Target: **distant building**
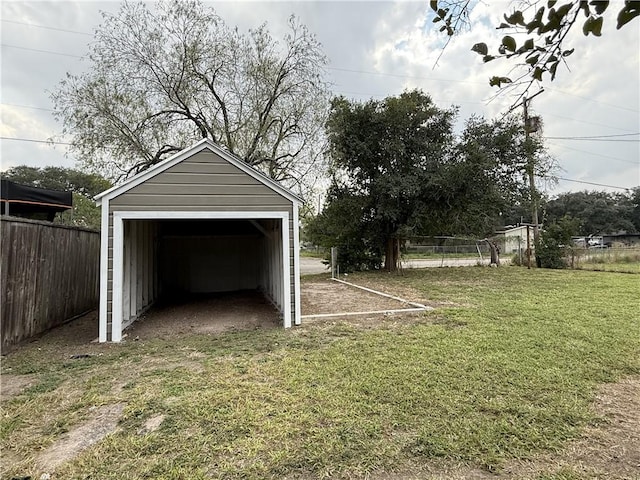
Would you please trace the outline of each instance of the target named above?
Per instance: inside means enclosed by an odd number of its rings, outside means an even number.
[[[503,253],[507,254],[520,253],[526,251],[527,247],[527,225],[519,225],[517,226],[506,226],[504,230],[496,232],[496,236],[499,241],[503,242]],[[534,249],[533,240],[533,228],[529,227],[530,231],[529,232],[531,247],[532,251]]]
[[[620,231],[622,232],[606,234],[601,235],[602,239],[603,245],[608,247],[617,246],[627,246],[640,245],[640,233],[628,233],[624,231]]]
[[[628,233],[624,231],[620,231],[622,232],[597,235],[583,236],[576,236],[572,237],[572,241],[576,246],[590,248],[618,247],[622,247],[640,245],[640,233]]]
[[[2,179],[0,185],[0,192],[1,214],[33,219],[53,221],[55,214],[73,208],[72,192],[52,190],[23,185],[10,181],[6,179]]]

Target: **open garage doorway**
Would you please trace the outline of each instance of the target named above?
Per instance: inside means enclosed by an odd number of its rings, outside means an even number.
[[[128,220],[123,223],[124,234],[123,305],[123,328],[131,327],[133,336],[149,336],[152,330],[159,335],[172,332],[215,333],[230,329],[274,326],[283,323],[282,280],[278,274],[283,263],[281,240],[281,219],[160,219],[155,221],[143,220]],[[150,256],[149,261],[139,262],[137,255]],[[144,318],[143,324],[133,323],[137,318]],[[130,291],[142,285],[143,292]],[[133,235],[143,239],[132,242]],[[137,247],[137,254],[132,251]]]
[[[154,304],[162,303],[175,304],[213,299],[223,293],[245,291],[254,302],[256,292],[265,297],[279,312],[285,327],[291,326],[291,296],[290,267],[289,212],[126,212],[114,213],[112,336],[113,342],[121,339],[122,331],[128,327]]]

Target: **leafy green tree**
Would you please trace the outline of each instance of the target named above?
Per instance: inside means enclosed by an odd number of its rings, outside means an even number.
[[[547,154],[541,139],[534,137],[527,138],[520,124],[519,116],[511,115],[499,120],[489,121],[480,117],[472,117],[465,123],[465,128],[456,143],[451,160],[446,164],[449,171],[447,178],[450,199],[448,203],[452,208],[446,211],[446,222],[451,234],[479,235],[490,233],[497,228],[505,225],[508,215],[515,211],[525,213],[525,219],[530,220],[532,202],[536,200],[531,194],[527,181],[527,170],[529,166],[528,149],[538,159],[534,164],[536,176],[546,176],[554,167],[554,160]],[[533,195],[539,195],[536,189]]]
[[[73,192],[73,208],[71,212],[64,212],[57,214],[57,220],[64,224],[88,227],[99,229],[101,224],[101,211],[95,204],[93,197],[112,186],[110,181],[96,174],[83,172],[75,169],[50,166],[39,168],[24,165],[13,167],[2,173],[4,178],[20,184],[42,188]]]
[[[572,246],[572,236],[576,234],[578,226],[578,221],[568,216],[565,216],[545,226],[545,230],[541,233],[536,244],[536,259],[538,266],[544,268],[560,269],[568,267],[566,259],[569,251]]]
[[[110,181],[96,174],[84,172],[76,169],[51,166],[41,167],[34,167],[23,165],[21,166],[12,167],[2,174],[4,177],[17,183],[43,188],[56,190],[71,191],[91,199],[103,191],[111,188],[112,184]]]
[[[372,100],[363,104],[349,101],[341,97],[333,100],[327,126],[331,157],[335,171],[334,180],[334,192],[341,192],[333,198],[342,202],[347,198],[357,199],[361,206],[359,212],[355,212],[352,221],[362,223],[364,232],[369,232],[368,240],[384,252],[385,268],[390,271],[396,269],[399,261],[401,240],[411,231],[420,227],[421,213],[425,203],[425,194],[440,170],[437,166],[444,161],[446,152],[453,138],[452,127],[455,111],[437,108],[429,96],[416,90],[379,101]]]
[[[80,75],[68,74],[53,95],[56,114],[63,124],[63,134],[71,137],[71,151],[86,167],[112,178],[126,177],[143,170],[201,138],[209,138],[276,179],[291,181],[315,177],[323,146],[323,128],[329,97],[323,69],[327,61],[316,38],[292,16],[288,33],[282,42],[275,40],[264,25],[245,34],[227,26],[217,14],[198,0],[166,0],[153,5],[151,11],[146,3],[125,1],[116,15],[104,14],[104,23],[97,29],[88,59],[90,68]]]
[[[578,222],[577,234],[585,236],[622,231],[633,233],[640,231],[635,223],[634,214],[637,214],[637,199],[639,187],[632,194],[591,191],[572,192],[561,194],[547,202],[545,207],[547,222],[555,222],[566,216],[570,216]]]
[[[506,30],[511,34],[503,36],[497,52],[490,52],[486,42],[474,44],[472,50],[481,55],[485,63],[498,59],[525,59],[519,64],[524,70],[514,69],[517,75],[491,77],[489,85],[499,87],[525,84],[524,95],[531,85],[542,80],[546,75],[552,82],[555,78],[560,64],[565,63],[574,50],[566,45],[568,34],[573,30],[581,27],[583,34],[598,37],[602,35],[606,12],[616,11],[616,29],[621,29],[640,14],[640,2],[636,1],[613,2],[597,0],[586,1],[578,0],[559,2],[555,0],[544,2],[525,1],[521,2],[510,2],[509,13],[503,14],[504,20],[496,28],[500,30]],[[440,31],[444,32],[450,37],[469,26],[469,14],[477,2],[469,0],[430,0],[430,6],[434,14],[433,22],[441,24]]]
[[[454,109],[446,110],[436,107],[429,96],[419,91],[410,91],[395,97],[359,103],[338,98],[333,101],[327,129],[334,172],[332,187],[325,211],[309,224],[309,238],[325,247],[337,246],[346,253],[340,264],[352,268],[378,268],[384,259],[384,268],[391,271],[397,268],[403,240],[416,235],[486,235],[501,223],[501,213],[515,202],[527,202],[523,168],[527,163],[525,136],[515,116],[499,121],[490,121],[475,117],[468,120],[463,134],[458,139],[453,135],[452,126],[456,113]]]
[[[365,196],[359,195],[347,188],[334,185],[328,191],[326,206],[316,217],[308,219],[305,230],[306,236],[315,244],[324,248],[328,253],[331,247],[338,246],[338,263],[342,272],[380,269],[382,265],[384,252],[381,237],[368,220],[368,200]]]
[[[631,220],[634,226],[636,232],[640,232],[640,186],[633,188],[630,195],[630,201],[632,210],[631,215]]]

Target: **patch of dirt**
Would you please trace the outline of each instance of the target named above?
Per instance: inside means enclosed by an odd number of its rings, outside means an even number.
[[[212,334],[239,329],[272,328],[278,327],[281,323],[280,315],[273,305],[266,300],[259,292],[232,292],[227,293],[192,296],[168,304],[156,306],[131,325],[126,331],[127,339],[146,339],[154,337],[167,337],[183,334],[195,333]]]
[[[425,298],[423,293],[416,289],[392,278],[392,282],[384,283],[378,278],[363,275],[362,278],[358,278],[352,282],[354,283],[369,288],[380,291],[384,291],[412,302],[419,303],[426,306],[437,307],[455,307],[462,306],[467,307],[467,305],[449,301],[436,301]],[[452,286],[455,283],[451,282]]]
[[[61,348],[77,349],[78,346],[87,345],[98,338],[99,323],[98,318],[98,311],[96,310],[87,313],[64,324],[53,328],[47,331],[25,340],[9,347],[3,353],[3,355],[29,346],[36,347],[40,344],[49,345],[54,344]]]
[[[233,330],[281,327],[282,320],[276,308],[258,292],[247,291],[218,294],[193,295],[155,306],[125,330],[125,341],[146,340],[153,338],[171,338],[181,334],[215,334]],[[409,308],[408,304],[367,292],[326,279],[310,280],[303,279],[301,287],[302,315],[330,313],[373,311]],[[74,354],[99,354],[114,345],[91,343],[98,338],[98,311],[93,311],[77,319],[17,345],[13,349],[48,347],[54,346],[57,357],[68,358]],[[410,316],[421,316],[404,313],[388,315],[373,315],[342,318],[350,321],[375,323],[387,319]],[[392,291],[385,292],[427,305],[435,305],[419,298],[414,290],[396,291],[395,285]],[[370,286],[376,290],[382,287],[374,285]],[[302,323],[309,323],[313,319],[306,319]]]
[[[5,401],[15,396],[20,394],[25,390],[30,387],[36,382],[36,377],[29,375],[24,375],[2,374],[0,377],[0,401]]]
[[[123,402],[118,404],[108,405],[97,407],[93,410],[91,419],[66,433],[50,447],[38,456],[36,462],[41,470],[45,472],[52,472],[60,465],[74,458],[87,448],[96,443],[115,431],[124,407]]]
[[[305,282],[301,289],[301,299],[302,315],[332,314],[354,312],[362,312],[386,310],[412,308],[409,304],[371,293],[337,282],[329,280],[324,280],[313,282]]]
[[[137,431],[138,435],[145,435],[153,432],[158,429],[161,425],[165,418],[165,414],[161,414],[147,419],[142,428]]]
[[[556,455],[546,455],[532,461],[508,466],[506,470],[521,478],[535,478],[541,472],[556,472],[562,469],[569,469],[579,475],[594,476],[601,478],[640,479],[640,376],[633,376],[619,382],[604,385],[597,394],[593,407],[594,413],[602,420],[584,429],[580,438],[570,443],[565,450]]]

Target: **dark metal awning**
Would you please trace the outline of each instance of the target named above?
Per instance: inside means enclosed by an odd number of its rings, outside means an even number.
[[[48,216],[53,216],[56,212],[60,212],[73,208],[72,192],[53,190],[22,185],[2,178],[0,186],[0,199],[2,203],[2,213],[15,215],[44,214]]]

